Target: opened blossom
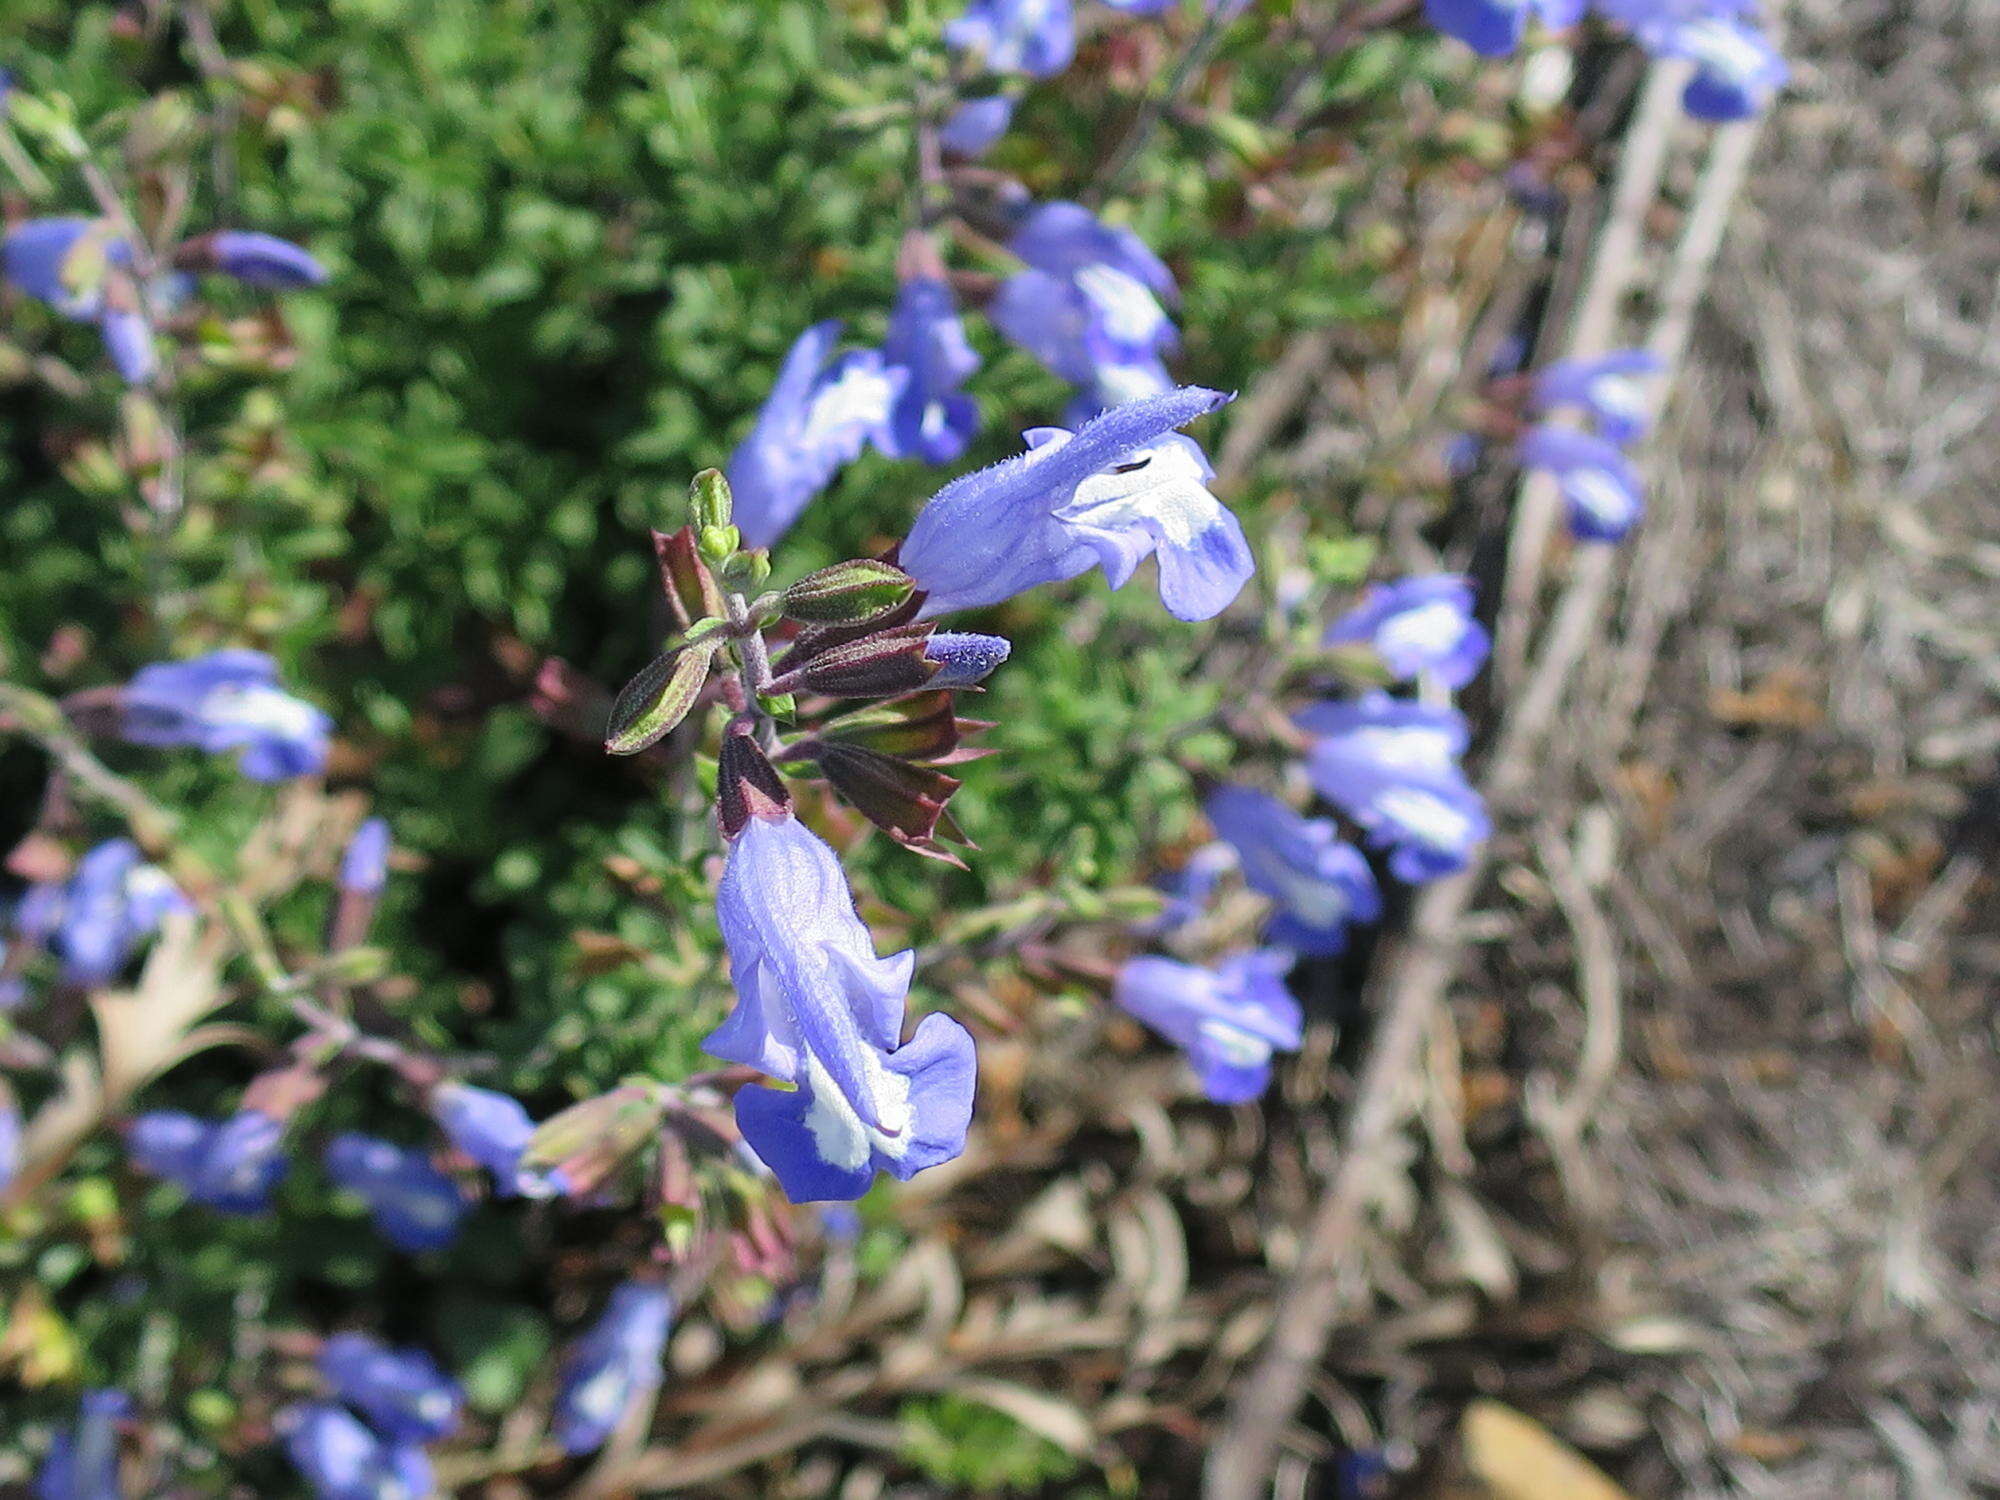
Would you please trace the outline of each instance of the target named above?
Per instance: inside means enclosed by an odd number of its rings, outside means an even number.
[[[331,1336],[322,1347],[316,1363],[338,1397],[361,1414],[378,1433],[397,1441],[421,1443],[444,1437],[458,1425],[464,1397],[457,1384],[444,1374],[430,1356],[420,1349],[391,1347],[364,1333],[348,1332]]]
[[[1007,244],[1026,264],[1026,269],[1006,279],[987,312],[996,327],[1061,377],[1084,387],[1117,382],[1120,367],[1151,369],[1179,338],[1164,305],[1177,295],[1171,271],[1129,228],[1105,224],[1080,204],[1059,201],[1041,205],[1027,212]]]
[[[1620,349],[1594,358],[1557,361],[1540,371],[1534,380],[1533,407],[1539,411],[1572,408],[1584,411],[1601,437],[1624,446],[1642,437],[1649,427],[1652,413],[1645,380],[1662,372],[1665,363],[1648,349]]]
[[[1550,29],[1560,29],[1578,23],[1585,10],[1584,0],[1425,0],[1425,17],[1433,26],[1458,40],[1480,55],[1491,57],[1509,55],[1520,46],[1531,17]]]
[[[871,440],[888,451],[895,449],[888,423],[909,375],[887,364],[880,350],[862,349],[833,354],[843,325],[828,320],[810,327],[792,346],[750,432],[731,457],[726,472],[733,494],[735,523],[749,547],[770,547],[787,531],[804,508]]]
[[[548,1197],[564,1190],[561,1171],[544,1171],[523,1167],[521,1158],[536,1127],[524,1106],[508,1095],[448,1080],[431,1091],[429,1107],[451,1144],[489,1172],[501,1196]]]
[[[859,1198],[882,1171],[902,1180],[961,1153],[969,1123],[976,1070],[972,1038],[954,1019],[936,1014],[925,1017],[906,1043],[902,1031],[914,953],[877,957],[834,852],[788,812],[751,816],[732,841],[716,903],[738,999],[734,1011],[703,1043],[709,1052],[793,1084],[789,1091],[754,1085],[737,1091],[734,1108],[743,1137],[794,1202]]]
[[[892,457],[916,458],[929,463],[946,463],[961,455],[978,429],[978,407],[960,388],[981,365],[967,338],[949,284],[935,276],[916,276],[903,281],[890,315],[882,355],[886,364],[905,373],[889,415],[887,449]]]
[[[1616,542],[1626,536],[1644,514],[1644,500],[1639,475],[1622,452],[1606,439],[1570,428],[1545,424],[1528,429],[1517,444],[1518,459],[1527,468],[1550,473],[1564,501],[1570,532],[1581,541]]]
[[[1206,1097],[1217,1103],[1242,1103],[1261,1097],[1270,1082],[1274,1053],[1296,1051],[1302,1037],[1302,1012],[1283,982],[1291,958],[1283,953],[1258,951],[1229,958],[1210,968],[1152,956],[1131,959],[1121,967],[1114,982],[1113,1002],[1185,1051]]]
[[[172,914],[193,910],[192,904],[164,871],[147,862],[131,839],[117,838],[98,845],[82,857],[66,883],[35,885],[21,900],[13,915],[14,930],[25,940],[43,946],[58,957],[64,981],[80,987],[97,987],[115,980],[141,944]]]
[[[1299,728],[1312,737],[1305,764],[1314,788],[1362,828],[1371,843],[1389,850],[1388,867],[1398,878],[1415,884],[1464,869],[1474,848],[1490,834],[1491,826],[1483,802],[1458,765],[1469,738],[1463,716],[1450,708],[1400,701],[1377,691],[1352,702],[1327,702],[1310,706],[1294,718]]]
[[[331,1402],[313,1402],[280,1411],[275,1424],[292,1463],[318,1500],[427,1500],[436,1493],[431,1464],[419,1445],[382,1436],[344,1408]]]
[[[662,1357],[675,1314],[673,1296],[662,1286],[629,1281],[615,1289],[600,1320],[571,1348],[563,1364],[554,1414],[553,1436],[565,1452],[576,1456],[602,1447],[636,1396],[657,1388],[662,1378]]]
[[[470,1205],[456,1181],[436,1168],[425,1151],[404,1149],[387,1141],[348,1131],[335,1137],[324,1150],[323,1163],[334,1183],[362,1198],[379,1233],[395,1247],[414,1254],[451,1244]]]
[[[1266,792],[1231,784],[1214,790],[1204,801],[1204,810],[1217,835],[1235,851],[1245,883],[1273,901],[1277,909],[1264,934],[1269,945],[1316,957],[1344,952],[1350,925],[1375,920],[1381,914],[1381,898],[1374,875],[1360,851],[1342,839],[1331,820],[1307,818]]]
[[[1072,0],[970,0],[962,14],[946,23],[943,31],[947,45],[994,73],[1021,73],[1044,79],[1064,70],[1074,57],[1076,42]]]
[[[1328,647],[1359,647],[1370,651],[1392,680],[1407,681],[1428,673],[1446,688],[1463,688],[1481,669],[1490,651],[1490,637],[1472,616],[1473,592],[1469,578],[1448,574],[1370,585],[1359,605],[1329,628],[1322,641]]]
[[[277,1120],[257,1110],[244,1110],[224,1121],[211,1121],[176,1111],[156,1111],[138,1116],[126,1130],[126,1149],[135,1168],[177,1183],[192,1200],[227,1214],[252,1215],[267,1211],[272,1193],[288,1167],[283,1152],[284,1126]]]
[[[1231,603],[1255,568],[1239,522],[1204,486],[1213,471],[1198,446],[1172,431],[1230,399],[1219,393],[1189,386],[1103,413],[1076,432],[1041,428],[1028,433],[1029,451],[946,484],[922,509],[900,549],[899,563],[927,593],[926,617],[996,603],[1041,584],[1063,581],[1100,566],[1112,588],[1123,587],[1147,555],[1158,557],[1160,597],[1169,612],[1184,620],[1208,619]]]
[[[121,691],[121,737],[133,744],[156,747],[194,747],[212,754],[236,753],[242,774],[255,781],[275,782],[316,773],[325,767],[333,721],[322,711],[277,686],[277,665],[266,653],[231,648],[183,662],[155,664],[142,669]]]
[[[1011,123],[1015,101],[1006,95],[993,95],[965,100],[956,106],[939,130],[939,141],[943,151],[968,160],[982,156],[1004,136]]]

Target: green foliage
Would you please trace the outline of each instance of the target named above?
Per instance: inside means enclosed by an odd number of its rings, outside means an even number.
[[[1037,1487],[1076,1476],[1082,1465],[1060,1446],[999,1411],[956,1394],[908,1400],[898,1414],[903,1429],[901,1456],[932,1480],[984,1495],[1033,1493]]]

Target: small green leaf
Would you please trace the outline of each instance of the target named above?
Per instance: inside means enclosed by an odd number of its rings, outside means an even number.
[[[708,679],[713,658],[722,643],[717,636],[670,650],[639,673],[619,694],[610,713],[605,748],[613,756],[640,753],[672,731],[692,709]]]

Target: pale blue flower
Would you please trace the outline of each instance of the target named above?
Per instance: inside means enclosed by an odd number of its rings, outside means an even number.
[[[976,1069],[972,1038],[954,1019],[927,1015],[906,1044],[901,1033],[914,953],[877,957],[833,851],[788,813],[780,817],[752,816],[732,842],[716,899],[738,1001],[733,1013],[704,1043],[708,1051],[796,1085],[788,1092],[754,1085],[739,1090],[734,1101],[742,1135],[794,1202],[858,1198],[881,1170],[901,1179],[960,1154],[969,1122]]]
[[[392,833],[386,820],[378,817],[365,820],[357,829],[343,854],[337,884],[342,891],[365,896],[379,895],[386,885]]]
[[[1322,641],[1328,647],[1359,646],[1371,650],[1394,680],[1409,680],[1427,672],[1446,688],[1461,689],[1475,677],[1489,655],[1491,639],[1473,617],[1473,591],[1469,578],[1448,573],[1370,585],[1359,605],[1329,628]]]
[[[190,901],[161,869],[145,861],[135,842],[119,837],[97,846],[81,858],[66,884],[34,886],[21,900],[13,915],[14,928],[25,940],[45,947],[59,958],[64,981],[82,988],[100,987],[116,979],[141,943],[161,926],[169,915],[194,909]]]
[[[936,632],[927,639],[924,653],[927,660],[939,664],[941,669],[925,685],[931,689],[957,689],[972,686],[982,681],[1007,660],[1011,653],[1011,643],[999,636],[957,632]]]
[[[1558,361],[1536,375],[1532,405],[1537,412],[1574,407],[1585,411],[1601,436],[1622,446],[1643,437],[1652,419],[1645,380],[1665,369],[1660,357],[1645,349],[1622,349],[1594,358]]]
[[[572,1347],[563,1364],[554,1416],[554,1437],[565,1452],[576,1456],[597,1450],[607,1440],[637,1395],[656,1389],[662,1380],[662,1358],[676,1311],[672,1295],[663,1287],[630,1281],[615,1289],[600,1320]]]
[[[1389,869],[1400,879],[1418,883],[1460,870],[1492,829],[1482,800],[1467,781],[1458,761],[1468,743],[1464,717],[1451,708],[1399,701],[1377,691],[1352,702],[1314,704],[1295,717],[1299,728],[1314,738],[1305,759],[1313,786],[1364,830],[1372,844],[1389,849]]]
[[[1303,1028],[1300,1008],[1283,983],[1291,958],[1283,953],[1259,951],[1230,958],[1210,969],[1153,956],[1130,959],[1119,970],[1113,988],[1113,1002],[1185,1051],[1206,1096],[1215,1103],[1242,1103],[1261,1097],[1270,1082],[1273,1053],[1297,1050]]]
[[[323,1165],[336,1184],[362,1198],[379,1233],[394,1246],[412,1254],[443,1247],[452,1242],[470,1205],[458,1183],[433,1165],[427,1152],[403,1149],[390,1142],[354,1132],[337,1135],[323,1151]]]
[[[1247,885],[1276,903],[1278,910],[1265,935],[1271,945],[1311,956],[1331,956],[1345,950],[1349,925],[1376,920],[1381,914],[1381,900],[1375,877],[1360,852],[1341,838],[1331,820],[1306,818],[1266,792],[1228,784],[1208,794],[1203,808],[1216,833],[1235,850]]]
[[[1041,584],[1063,581],[1100,566],[1112,588],[1122,587],[1148,554],[1159,559],[1161,598],[1169,612],[1186,621],[1210,618],[1232,601],[1255,568],[1239,523],[1204,486],[1212,471],[1199,447],[1172,430],[1228,401],[1221,393],[1189,387],[1129,404],[1097,417],[1073,435],[1059,428],[1030,431],[1028,452],[951,482],[926,504],[899,551],[899,563],[928,595],[925,616],[996,603]]]
[[[1582,541],[1619,542],[1643,516],[1644,502],[1639,475],[1621,451],[1608,440],[1569,428],[1544,424],[1530,428],[1519,440],[1517,452],[1523,466],[1551,473],[1564,500],[1571,533]]]
[[[143,668],[121,691],[121,736],[130,743],[156,747],[194,746],[214,755],[238,751],[243,775],[260,782],[274,782],[317,773],[325,766],[333,721],[316,707],[278,688],[276,663],[263,652],[240,650],[221,650],[186,662],[160,663]]]
[[[1071,0],[970,0],[963,14],[945,24],[944,35],[949,47],[972,58],[989,71],[996,73],[1022,73],[1042,79],[1065,70],[1073,58],[1076,42]]]
[[[365,1417],[374,1430],[392,1441],[422,1444],[448,1435],[459,1424],[463,1393],[426,1352],[413,1348],[395,1349],[364,1333],[346,1332],[329,1337],[321,1348],[317,1365],[337,1396]]]
[[[792,346],[752,429],[730,459],[726,472],[734,495],[734,520],[748,547],[773,546],[840,468],[854,460],[870,440],[886,449],[894,445],[888,434],[889,418],[908,377],[906,372],[888,365],[879,350],[855,350],[832,355],[843,325],[834,319],[810,327]]]
[[[392,1441],[378,1435],[346,1409],[327,1401],[286,1408],[275,1422],[291,1461],[318,1500],[428,1500],[436,1491],[430,1464],[420,1446]]]
[[[1172,273],[1131,229],[1105,224],[1080,204],[1058,201],[1038,206],[1026,214],[1007,245],[1028,267],[1005,281],[987,311],[993,325],[1061,377],[1084,387],[1119,379],[1109,371],[1128,364],[1152,368],[1179,338],[1163,304],[1177,295]]]
[[[284,1125],[258,1110],[244,1110],[224,1121],[211,1121],[176,1111],[156,1111],[136,1117],[126,1131],[126,1149],[135,1168],[179,1184],[191,1199],[219,1211],[237,1215],[256,1215],[268,1210],[271,1194],[288,1169],[283,1152]]]
[[[983,156],[1005,134],[1011,123],[1016,101],[1005,94],[966,100],[959,104],[940,129],[939,140],[944,151],[968,160]]]
[[[523,1168],[519,1160],[537,1126],[523,1106],[508,1095],[448,1080],[431,1091],[429,1107],[453,1146],[489,1171],[501,1196],[549,1197],[564,1190],[562,1173]]]
[[[890,412],[885,449],[892,457],[915,458],[937,465],[960,457],[978,430],[978,407],[960,388],[982,363],[967,340],[949,284],[935,277],[919,276],[904,280],[890,315],[881,357],[888,366],[905,371],[905,380]]]
[[[1504,56],[1518,49],[1531,15],[1553,30],[1576,24],[1585,12],[1584,0],[1425,0],[1425,16],[1433,26],[1467,45],[1482,56]]]
[[[131,1414],[131,1400],[121,1391],[105,1389],[86,1392],[79,1404],[79,1415],[73,1428],[56,1436],[36,1479],[35,1500],[122,1500],[124,1493],[120,1485],[117,1421]]]
[[[253,287],[287,289],[320,285],[329,278],[326,269],[302,247],[274,235],[256,231],[224,230],[202,235],[175,248],[174,265],[188,271],[210,271],[222,273]]]

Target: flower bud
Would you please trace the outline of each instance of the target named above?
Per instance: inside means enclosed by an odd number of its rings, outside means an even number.
[[[652,535],[664,590],[678,626],[685,632],[702,619],[721,616],[725,610],[721,592],[702,558],[694,527],[685,526],[672,533],[654,531]]]
[[[691,484],[690,501],[692,524],[697,534],[705,536],[709,531],[732,529],[733,501],[731,486],[722,472],[712,467],[697,473]],[[733,541],[729,550],[735,550]]]
[[[908,600],[914,591],[914,581],[896,565],[876,559],[856,559],[828,566],[800,579],[783,593],[782,609],[792,619],[811,624],[861,624],[887,615]]]
[[[925,650],[926,658],[941,669],[930,679],[930,687],[948,689],[969,687],[983,680],[1007,660],[1011,653],[1011,644],[1002,637],[972,633],[940,632],[930,637]]]
[[[605,750],[612,755],[632,755],[646,749],[674,730],[694,707],[710,674],[712,661],[722,642],[719,636],[686,644],[657,658],[622,690],[613,705],[606,731]]]

